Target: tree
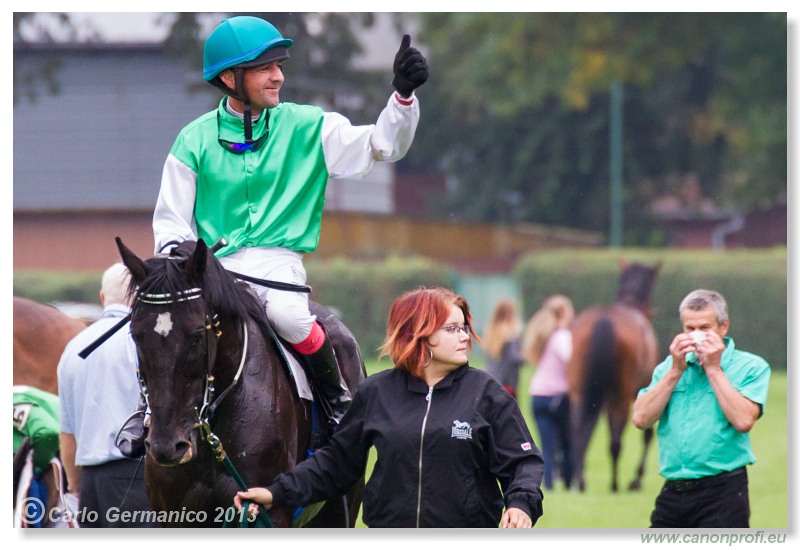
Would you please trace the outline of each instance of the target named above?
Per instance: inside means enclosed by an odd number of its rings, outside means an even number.
[[[439,169],[455,177],[459,185],[443,207],[467,219],[498,222],[529,221],[561,224],[603,231],[608,227],[608,157],[609,89],[614,81],[625,86],[625,165],[627,243],[651,244],[656,237],[646,209],[651,198],[667,191],[683,173],[698,173],[705,193],[730,207],[747,208],[759,200],[779,197],[786,187],[786,14],[752,13],[449,13],[422,13],[421,39],[429,46],[431,78],[425,90],[425,119],[418,132],[414,158],[406,162],[405,169]]]
[[[56,60],[50,59],[42,66],[33,67],[25,66],[14,66],[12,73],[13,105],[16,105],[20,99],[20,95],[24,95],[31,103],[37,99],[37,81],[43,82],[45,90],[52,95],[58,93],[57,74],[61,64]],[[13,28],[12,32],[14,49],[35,42],[50,42],[54,41],[49,27],[36,20],[38,14],[29,12],[13,12]],[[67,15],[63,13],[48,14],[55,20],[55,24],[65,30],[68,34],[74,34],[72,26]]]

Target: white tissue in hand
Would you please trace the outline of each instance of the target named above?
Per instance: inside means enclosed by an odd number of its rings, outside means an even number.
[[[704,331],[696,330],[689,333],[689,334],[693,340],[695,345],[701,345],[705,341],[706,337],[706,333]]]

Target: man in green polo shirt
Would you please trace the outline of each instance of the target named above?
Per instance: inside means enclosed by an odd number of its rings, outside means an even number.
[[[670,355],[655,370],[650,385],[641,390],[634,404],[632,422],[642,430],[658,422],[658,436],[660,472],[666,481],[657,499],[651,517],[651,527],[679,528],[684,527],[749,527],[750,509],[746,466],[755,462],[748,433],[763,413],[767,397],[770,374],[770,365],[761,357],[735,348],[733,340],[727,336],[730,325],[725,299],[717,292],[701,289],[689,293],[678,306],[683,329],[670,344]]]

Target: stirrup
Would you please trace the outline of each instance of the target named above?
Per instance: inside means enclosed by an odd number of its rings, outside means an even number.
[[[333,400],[329,398],[327,400],[331,410],[329,416],[329,423],[330,433],[332,434],[339,425],[342,418],[349,408],[352,401],[348,393],[339,396]]]
[[[115,438],[115,444],[123,455],[129,458],[139,458],[145,455],[145,440],[147,433],[145,422],[146,409],[138,409],[128,417],[122,425]]]

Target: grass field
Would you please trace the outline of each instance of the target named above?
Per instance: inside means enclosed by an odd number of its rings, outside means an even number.
[[[537,523],[536,528],[565,529],[585,528],[596,529],[645,528],[649,526],[649,518],[656,497],[664,481],[658,474],[657,441],[653,440],[648,456],[647,467],[642,490],[638,492],[623,490],[616,494],[610,492],[611,463],[608,451],[609,439],[607,427],[601,420],[590,442],[587,454],[585,476],[587,487],[585,494],[569,491],[558,485],[553,490],[545,493],[544,514]],[[788,446],[787,407],[787,377],[785,371],[773,370],[766,411],[751,432],[751,439],[757,462],[748,468],[751,506],[751,527],[762,529],[784,529],[788,527],[787,514],[788,488],[787,455]],[[620,487],[626,487],[632,476],[640,458],[642,447],[641,432],[629,424],[624,433],[620,464]],[[534,369],[525,365],[520,377],[519,404],[537,443],[538,434],[531,414],[527,386]],[[392,367],[388,360],[367,362],[368,374]],[[373,456],[366,472],[369,478]],[[359,518],[358,527],[364,527]]]

